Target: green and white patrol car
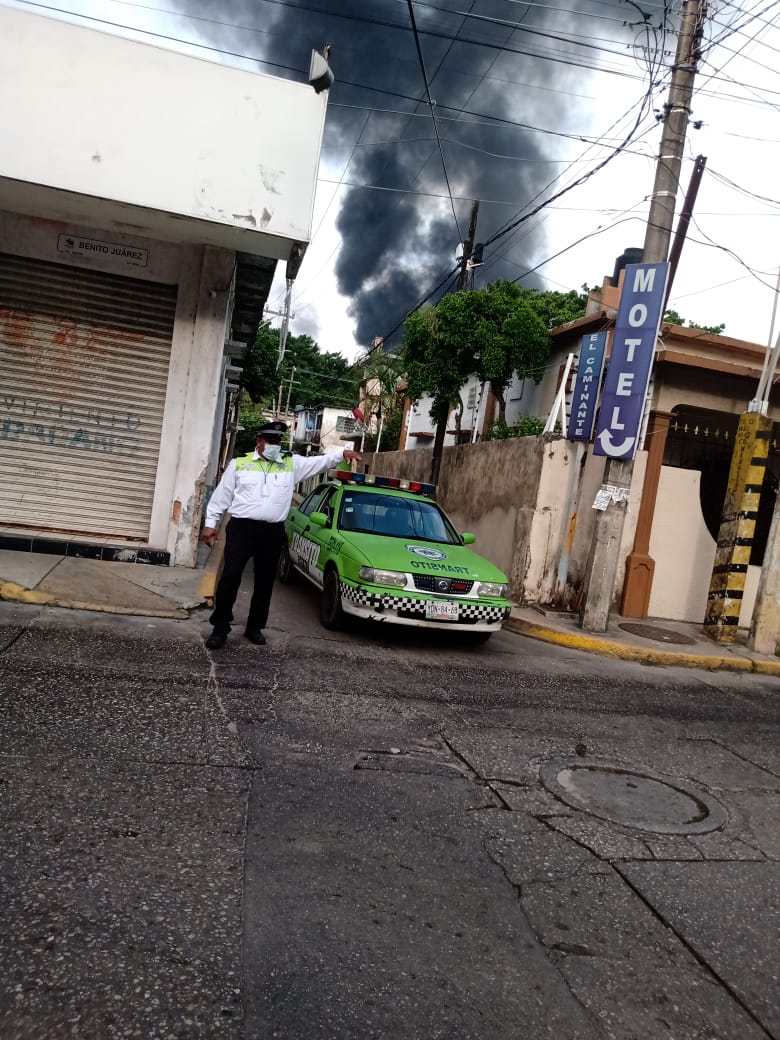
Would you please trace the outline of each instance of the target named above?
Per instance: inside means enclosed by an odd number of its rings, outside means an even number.
[[[460,534],[435,500],[435,485],[339,470],[313,492],[288,517],[278,576],[285,583],[298,571],[321,590],[321,619],[327,629],[339,628],[347,615],[378,621],[471,633],[474,639],[482,641],[499,629],[511,610],[506,576],[494,565],[465,546],[474,542],[473,534]]]

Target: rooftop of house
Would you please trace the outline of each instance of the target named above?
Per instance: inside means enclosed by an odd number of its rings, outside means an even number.
[[[759,377],[767,352],[767,347],[723,335],[714,334],[701,329],[664,322],[661,326],[656,355],[656,360],[750,377]],[[561,349],[579,342],[582,336],[612,328],[616,312],[612,309],[602,308],[550,331],[553,343]]]

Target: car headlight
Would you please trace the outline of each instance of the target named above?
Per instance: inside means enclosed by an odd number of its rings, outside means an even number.
[[[359,577],[363,580],[375,584],[391,586],[402,587],[406,585],[406,575],[405,573],[362,566],[359,571]]]
[[[502,583],[480,582],[477,586],[477,595],[480,596],[495,598],[506,598],[508,594],[508,586]]]

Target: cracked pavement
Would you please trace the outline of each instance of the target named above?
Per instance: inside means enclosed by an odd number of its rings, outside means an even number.
[[[306,591],[283,588],[275,594],[267,647],[257,648],[235,635],[218,654],[203,649],[206,622],[104,617],[0,604],[2,923],[0,1034],[6,1040],[57,1038],[360,1038],[620,1040],[748,1040],[780,1037],[780,763],[776,679],[610,662],[503,632],[482,649],[407,631],[324,633]],[[540,781],[546,763],[604,761],[698,787],[726,809],[726,823],[709,833],[657,834],[567,805]]]

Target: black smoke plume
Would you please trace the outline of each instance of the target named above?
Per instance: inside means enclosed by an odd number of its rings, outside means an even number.
[[[517,213],[562,186],[554,182],[563,165],[549,161],[560,152],[556,137],[532,129],[567,131],[588,121],[582,95],[598,53],[559,39],[555,33],[628,40],[636,33],[616,21],[585,15],[639,16],[625,5],[564,0],[554,8],[499,0],[438,0],[413,6],[454,204],[450,206],[449,191],[434,130],[407,4],[398,0],[225,0],[217,6],[202,0],[180,0],[179,11],[200,19],[186,22],[189,34],[222,49],[258,58],[260,71],[306,81],[310,51],[330,44],[335,83],[330,92],[323,155],[327,176],[355,185],[341,191],[336,225],[343,239],[334,270],[354,322],[356,339],[365,345],[396,328],[408,311],[456,265],[460,236],[466,236],[472,199],[481,199],[476,239],[483,242]],[[547,256],[544,223],[532,221],[485,251],[485,266],[476,273],[477,283],[520,276]],[[630,84],[632,97],[642,94],[642,81]],[[538,55],[553,53],[561,59],[553,62]],[[521,24],[519,30],[490,18]],[[446,279],[438,295],[453,284]]]

